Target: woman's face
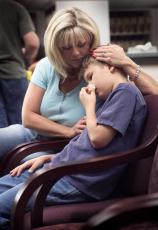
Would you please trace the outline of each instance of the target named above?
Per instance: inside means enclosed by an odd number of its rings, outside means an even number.
[[[83,38],[82,39],[78,41],[74,44],[68,45],[69,46],[64,46],[64,45],[60,47],[61,54],[63,58],[67,64],[70,68],[79,68],[81,64],[82,60],[85,56],[89,54],[90,50],[90,42]]]

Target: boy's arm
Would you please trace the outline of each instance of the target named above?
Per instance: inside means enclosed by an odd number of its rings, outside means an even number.
[[[87,123],[87,128],[89,136],[90,141],[94,148],[100,148],[105,146],[109,143],[111,142],[111,141],[114,137],[116,133],[116,130],[109,126],[105,126],[98,124],[97,125],[97,121],[95,111],[93,107],[89,104],[85,109],[86,109]]]
[[[84,107],[86,112],[86,116],[87,120],[86,121],[89,138],[94,148],[100,148],[105,146],[109,143],[111,142],[116,133],[116,130],[115,130],[109,126],[105,126],[98,124],[97,125],[96,111],[95,113],[96,100],[96,96],[94,90],[93,90],[89,93],[87,93],[87,88],[82,88],[81,92],[80,93],[80,98],[82,103]]]

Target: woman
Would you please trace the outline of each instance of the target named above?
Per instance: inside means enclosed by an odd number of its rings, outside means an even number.
[[[78,74],[83,57],[87,55],[90,51],[99,45],[99,34],[97,26],[93,20],[84,12],[75,8],[62,10],[55,14],[49,24],[45,33],[44,40],[45,49],[47,57],[38,62],[24,100],[22,114],[23,125],[13,125],[3,129],[0,129],[0,157],[3,157],[4,154],[18,144],[28,141],[39,139],[48,139],[54,136],[58,136],[71,138],[80,133],[81,133],[85,126],[84,111],[79,99],[79,91],[86,83],[78,77]]]
[[[54,15],[49,24],[45,33],[44,40],[45,49],[47,57],[41,60],[37,65],[35,70],[24,100],[22,114],[23,125],[13,125],[6,128],[0,129],[0,157],[1,157],[15,146],[24,142],[40,139],[48,139],[54,136],[68,137],[70,138],[82,132],[85,127],[86,122],[84,116],[84,111],[78,96],[80,90],[85,83],[78,76],[78,74],[83,57],[93,50],[93,54],[98,59],[120,67],[128,74],[130,75],[143,93],[158,94],[158,84],[149,76],[141,70],[139,73],[139,80],[134,80],[134,76],[137,71],[137,65],[130,59],[126,56],[122,48],[115,45],[101,46],[95,50],[93,49],[99,46],[99,34],[98,29],[94,21],[84,12],[76,8],[60,10]],[[45,153],[37,153],[33,156],[42,155]]]

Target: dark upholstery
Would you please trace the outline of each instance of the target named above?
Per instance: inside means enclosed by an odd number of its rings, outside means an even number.
[[[84,223],[67,223],[65,224],[60,224],[51,226],[47,226],[33,229],[34,230],[81,230],[84,225]]]
[[[74,222],[85,222],[88,218],[104,208],[120,199],[119,195],[124,196],[135,196],[138,194],[146,194],[148,189],[148,184],[151,166],[152,158],[155,152],[158,141],[158,132],[157,128],[158,120],[158,96],[149,96],[146,97],[149,113],[141,137],[139,145],[134,149],[115,155],[111,154],[110,156],[94,158],[96,159],[83,162],[75,162],[59,166],[55,168],[47,170],[41,170],[40,172],[33,174],[25,184],[19,191],[16,197],[12,215],[12,230],[24,230],[30,229],[30,213],[25,214],[25,209],[27,201],[34,191],[38,188],[35,198],[35,202],[32,211],[31,220],[32,218],[32,228],[39,227],[45,225],[47,226]],[[129,163],[128,171],[126,171],[121,179],[119,188],[114,193],[114,197],[109,199],[108,201],[92,202],[90,203],[62,205],[45,207],[43,216],[43,206],[45,198],[51,186],[58,180],[65,175],[84,172],[113,167],[120,164],[124,164],[125,163]],[[62,141],[54,141],[54,146],[52,141],[51,144],[51,148],[56,148],[63,145]],[[39,144],[33,146],[34,151],[39,148]],[[137,185],[143,189],[137,189]],[[48,149],[48,145],[44,147]],[[31,152],[30,148],[28,152]],[[146,167],[143,167],[144,163]]]
[[[86,223],[72,223],[60,224],[51,226],[47,226],[33,229],[34,230],[98,230],[102,229],[113,230],[158,230],[158,214],[157,216],[158,208],[158,193],[153,194],[145,195],[130,198],[122,199],[114,204],[110,205],[109,206],[90,218]]]
[[[150,229],[154,230],[158,229],[158,193],[154,193],[156,194],[149,194],[131,198],[123,199],[108,207],[103,210],[99,213],[89,219],[86,224],[83,225],[82,230],[96,230],[100,229],[119,230],[143,230]]]
[[[60,223],[70,223],[71,223],[73,219],[76,222],[82,223],[93,215],[101,210],[110,204],[111,204],[117,200],[113,199],[108,201],[88,203],[63,205],[57,205],[52,207],[52,206],[44,208],[43,219],[44,223],[43,224],[44,226],[57,225]],[[26,213],[24,219],[25,217],[25,224],[24,229],[26,230],[30,229],[30,213]],[[64,224],[62,225],[59,226],[65,226]]]
[[[149,193],[153,193],[158,192],[158,148],[157,146],[156,152],[155,154],[153,163],[151,172],[150,176],[149,187]]]

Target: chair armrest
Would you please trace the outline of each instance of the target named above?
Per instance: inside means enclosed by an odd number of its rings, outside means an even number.
[[[158,142],[157,137],[153,138],[147,143],[131,150],[122,153],[112,154],[107,156],[95,158],[80,162],[73,162],[65,164],[49,169],[43,169],[38,171],[31,176],[22,187],[18,192],[15,198],[15,201],[12,212],[12,229],[18,229],[23,230],[23,220],[25,213],[27,203],[29,199],[36,190],[39,190],[36,194],[32,211],[32,221],[33,227],[41,226],[43,222],[43,209],[46,197],[51,187],[60,179],[64,176],[67,175],[82,173],[104,169],[119,165],[133,162],[137,160],[145,158],[154,154]]]
[[[25,142],[27,143],[23,143],[18,145],[11,150],[7,153],[6,153],[2,159],[1,158],[0,169],[0,176],[2,176],[4,171],[5,171],[5,168],[7,168],[7,164],[14,155],[18,151],[22,148],[26,146],[31,144],[33,142]]]
[[[71,140],[67,138],[54,138],[51,140],[34,141],[21,144],[17,146],[5,155],[1,162],[0,173],[0,175],[8,173],[10,170],[18,165],[22,159],[31,154],[40,151],[45,151],[52,150],[52,149],[57,152],[61,151],[66,144]]]
[[[121,199],[121,201],[117,201],[113,204],[109,205],[108,207],[104,209],[100,212],[89,219],[82,229],[82,230],[91,229],[102,229],[102,227],[109,229],[115,229],[114,225],[115,226],[119,229],[124,226],[128,226],[134,224],[140,224],[143,222],[152,221],[156,221],[157,223],[158,200],[158,193],[152,193],[154,194],[150,194]]]

